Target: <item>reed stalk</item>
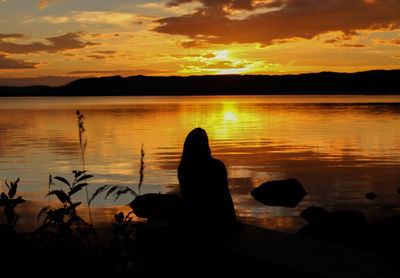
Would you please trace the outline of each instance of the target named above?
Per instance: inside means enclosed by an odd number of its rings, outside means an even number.
[[[80,146],[81,156],[83,171],[86,172],[85,157],[85,153],[87,142],[87,138],[83,136],[85,132],[84,123],[84,118],[85,118],[83,114],[82,115],[78,109],[76,113],[78,121],[79,139]],[[88,206],[89,221],[91,226],[93,225],[91,210],[90,206],[89,195],[87,186],[85,186],[86,198]]]
[[[140,196],[141,194],[141,187],[143,182],[144,176],[144,154],[145,156],[143,144],[142,142],[141,149],[141,153],[140,170],[140,177],[138,185],[138,192]]]

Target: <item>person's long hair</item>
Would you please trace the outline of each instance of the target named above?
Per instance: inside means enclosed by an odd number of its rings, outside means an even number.
[[[179,167],[184,166],[182,165],[189,164],[199,162],[209,159],[211,156],[211,151],[209,145],[208,137],[206,131],[201,128],[194,128],[187,136],[184,145],[181,160]]]

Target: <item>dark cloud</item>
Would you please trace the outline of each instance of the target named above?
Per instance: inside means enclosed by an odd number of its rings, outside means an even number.
[[[203,57],[207,59],[215,58],[216,56],[216,55],[212,53],[209,53],[202,56]]]
[[[106,57],[108,56],[96,55],[88,55],[87,57],[94,60],[100,60],[108,58]]]
[[[27,36],[23,34],[0,34],[0,40],[9,39],[21,38],[25,38]]]
[[[374,1],[358,0],[324,0],[284,0],[280,1],[228,0],[199,0],[204,6],[192,14],[188,14],[176,17],[168,17],[156,21],[160,25],[153,30],[163,33],[185,35],[193,40],[182,46],[195,47],[205,42],[221,44],[240,43],[259,43],[263,45],[268,45],[276,43],[280,40],[295,38],[310,39],[322,34],[333,31],[343,33],[343,37],[350,37],[356,35],[356,31],[369,30],[394,30],[400,28],[400,1],[390,0],[378,0]],[[265,7],[274,8],[270,12],[255,13],[242,19],[234,19],[234,13],[241,10],[254,11]],[[170,5],[178,5],[193,1],[187,0],[176,0]]]
[[[158,70],[144,69],[138,69],[136,70],[97,70],[73,71],[68,73],[68,74],[75,75],[99,75],[103,76],[110,75],[121,75],[125,76],[134,75],[142,75],[161,74],[165,74],[169,72],[165,71]]]
[[[356,48],[362,48],[366,47],[366,45],[360,44],[350,44],[346,43],[346,44],[341,45],[341,47],[345,47]]]
[[[233,62],[229,61],[218,61],[214,63],[212,63],[202,67],[204,69],[236,69],[243,68],[248,65],[245,63],[234,64]]]
[[[0,70],[7,69],[32,69],[37,67],[38,63],[36,63],[28,62],[22,59],[18,59],[10,58],[3,54],[0,54]]]
[[[22,35],[18,34],[10,34],[12,35],[2,34],[0,36],[0,51],[11,54],[19,54],[38,53],[42,52],[53,53],[61,52],[73,49],[77,49],[84,48],[90,46],[98,45],[98,43],[88,41],[88,42],[81,41],[81,37],[85,33],[77,31],[79,32],[71,32],[61,36],[45,38],[48,42],[47,44],[40,42],[35,42],[27,44],[20,44],[12,42],[4,41],[5,38],[21,38]]]
[[[118,52],[111,50],[99,50],[95,51],[92,51],[92,53],[104,54],[109,55],[115,54]]]
[[[72,81],[77,79],[79,77],[65,76],[45,76],[44,77],[40,77],[18,78],[0,78],[0,86],[34,86],[38,85],[59,86],[64,85]]]
[[[99,60],[110,58],[114,58],[115,56],[113,55],[117,53],[116,51],[108,50],[99,50],[95,51],[91,51],[92,54],[85,56],[90,59]]]
[[[198,2],[202,3],[204,7],[211,8],[231,8],[235,10],[253,10],[257,8],[265,7],[270,8],[280,7],[284,5],[285,0],[267,0],[263,1],[243,0],[176,0],[168,3],[169,6],[179,6],[179,5],[197,1]]]
[[[204,58],[209,59],[214,58],[217,56],[213,53],[209,53],[205,54],[188,54],[190,55],[178,54],[170,55],[171,57],[178,58]]]

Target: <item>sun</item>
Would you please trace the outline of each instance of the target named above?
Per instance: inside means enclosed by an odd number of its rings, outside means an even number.
[[[230,52],[229,50],[224,50],[220,51],[217,51],[212,53],[216,56],[211,59],[211,60],[226,59],[227,59]]]

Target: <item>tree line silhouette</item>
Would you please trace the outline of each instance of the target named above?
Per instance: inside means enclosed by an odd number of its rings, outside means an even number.
[[[60,87],[40,86],[16,87],[0,87],[1,96],[47,96],[108,95],[202,95],[269,94],[400,94],[400,70],[373,70],[353,73],[326,72],[291,75],[213,75],[191,76],[144,76],[140,75],[127,77],[114,76],[78,79]]]

